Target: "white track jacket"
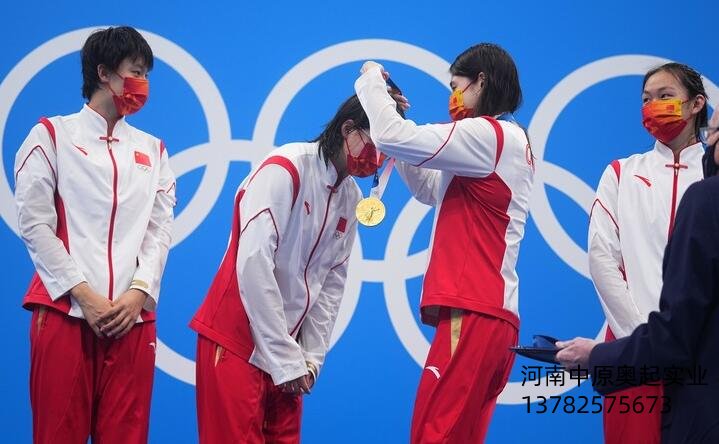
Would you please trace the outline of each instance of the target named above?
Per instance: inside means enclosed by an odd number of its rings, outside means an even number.
[[[84,316],[77,302],[68,293],[71,288],[84,281],[100,294],[114,301],[130,288],[140,289],[149,295],[139,321],[154,319],[154,312],[159,296],[161,279],[170,245],[175,197],[175,179],[169,165],[169,158],[162,141],[131,126],[123,119],[117,122],[111,136],[103,117],[86,105],[78,113],[41,120],[30,132],[17,153],[15,164],[15,196],[17,207],[19,231],[37,271],[24,300],[25,307],[37,304],[50,306],[80,319]]]
[[[612,333],[617,338],[628,336],[639,325],[647,321],[650,312],[658,310],[662,281],[662,263],[665,247],[673,228],[675,213],[683,194],[690,185],[703,177],[701,159],[704,151],[700,143],[684,149],[676,160],[671,149],[658,141],[651,151],[611,162],[602,175],[590,216],[588,240],[589,269]]]

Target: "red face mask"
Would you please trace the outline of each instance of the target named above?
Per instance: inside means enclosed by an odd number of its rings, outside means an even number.
[[[648,102],[642,109],[643,123],[644,126],[650,134],[663,143],[667,144],[676,138],[687,125],[687,121],[682,118],[682,112],[681,107],[684,102],[680,99],[660,99]]]
[[[463,100],[463,94],[469,87],[473,83],[469,83],[462,91],[458,88],[455,89],[450,96],[449,101],[449,115],[453,121],[458,121],[463,119],[467,117],[474,117],[474,112],[473,108],[465,108]]]
[[[113,101],[117,111],[120,116],[125,116],[139,111],[146,102],[149,95],[149,81],[146,79],[131,77],[124,77],[120,76],[123,80],[123,91],[120,96],[112,89],[108,82],[108,86],[113,95]]]
[[[371,141],[365,141],[361,131],[357,130],[364,144],[363,148],[357,156],[353,156],[349,149],[347,140],[345,137],[345,143],[347,151],[346,161],[348,174],[358,177],[367,177],[375,173],[383,163],[386,158],[386,155],[377,152],[375,145]]]

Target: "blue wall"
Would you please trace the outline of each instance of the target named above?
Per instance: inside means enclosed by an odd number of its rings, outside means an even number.
[[[142,29],[156,53],[149,103],[130,122],[166,140],[178,179],[176,235],[164,278],[158,325],[160,341],[152,409],[150,442],[196,442],[193,372],[196,336],[185,326],[204,296],[226,246],[233,193],[252,163],[276,145],[314,137],[352,90],[362,59],[381,59],[413,103],[408,117],[418,122],[447,121],[448,65],[461,50],[480,41],[498,42],[515,56],[524,90],[524,103],[516,117],[528,127],[538,159],[535,197],[519,260],[521,329],[520,343],[530,343],[532,334],[545,333],[560,337],[597,336],[605,320],[588,276],[586,261],[587,210],[602,170],[613,159],[649,149],[653,142],[640,125],[640,74],[667,58],[695,66],[707,79],[719,82],[716,23],[718,8],[714,1],[654,1],[647,7],[611,0],[592,10],[583,2],[529,2],[525,5],[503,2],[383,2],[368,0],[361,2],[204,2],[74,2],[73,6],[41,2],[4,4],[0,36],[0,126],[4,177],[0,177],[0,272],[5,287],[0,302],[0,346],[5,350],[0,375],[0,427],[6,442],[30,442],[31,419],[28,395],[29,314],[19,307],[33,268],[23,245],[16,235],[12,194],[14,153],[39,115],[71,114],[81,108],[79,50],[90,29],[110,24],[129,24]],[[302,441],[310,443],[406,443],[414,395],[431,330],[419,325],[416,313],[431,225],[431,210],[413,200],[397,176],[393,174],[386,195],[388,218],[377,228],[361,228],[334,345],[317,386],[305,404]],[[528,413],[521,397],[554,394],[593,395],[588,385],[551,388],[521,387],[522,366],[534,363],[518,358],[491,425],[487,442],[553,442],[558,436],[587,443],[601,443],[601,416],[592,414]],[[712,104],[719,98],[719,90],[708,82]],[[359,182],[367,194],[371,178]]]

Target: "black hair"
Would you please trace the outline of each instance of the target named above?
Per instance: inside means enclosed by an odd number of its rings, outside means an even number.
[[[340,106],[332,119],[326,125],[321,134],[309,142],[317,142],[319,147],[319,153],[324,159],[326,165],[330,159],[335,157],[342,148],[344,140],[342,133],[342,125],[348,120],[353,120],[353,129],[369,129],[369,120],[357,96],[353,95],[343,102]],[[404,112],[397,104],[397,111],[404,119]]]
[[[512,58],[507,51],[495,44],[487,43],[480,43],[467,49],[456,58],[450,67],[450,74],[467,77],[476,82],[480,73],[484,73],[484,83],[481,95],[474,111],[474,117],[485,115],[493,116],[505,112],[514,113],[522,103],[522,93],[517,68]]]
[[[700,74],[695,70],[687,65],[679,63],[671,62],[655,68],[646,73],[643,80],[642,89],[643,90],[649,78],[660,72],[667,72],[675,77],[684,87],[688,92],[690,99],[695,97],[701,95],[708,99]],[[697,116],[695,123],[694,134],[698,139],[699,133],[699,129],[707,125],[708,120],[707,99],[704,106]]]
[[[129,58],[134,61],[141,59],[148,70],[152,69],[154,61],[152,50],[147,42],[138,31],[131,27],[121,26],[98,30],[92,33],[84,43],[81,53],[81,57],[83,81],[82,92],[83,97],[89,100],[94,92],[98,89],[100,81],[97,70],[98,65],[105,65],[108,69],[113,71],[117,69],[124,59]]]

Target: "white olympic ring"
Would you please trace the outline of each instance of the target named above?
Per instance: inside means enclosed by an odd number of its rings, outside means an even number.
[[[283,113],[297,93],[319,75],[342,64],[370,59],[381,59],[402,63],[422,70],[443,85],[447,85],[449,63],[429,51],[406,43],[388,40],[356,40],[335,45],[316,52],[296,65],[279,80],[261,107],[251,140],[231,140],[229,117],[223,99],[209,74],[191,55],[174,43],[154,33],[142,31],[156,55],[179,73],[189,84],[197,96],[207,119],[209,138],[207,143],[188,148],[171,157],[172,167],[178,177],[202,166],[206,167],[201,182],[190,201],[176,220],[173,238],[173,247],[190,235],[206,218],[220,195],[231,161],[247,161],[254,166],[274,147],[276,131]],[[594,197],[594,190],[567,170],[543,160],[550,129],[565,106],[585,89],[603,80],[626,75],[642,75],[646,70],[668,60],[647,56],[629,55],[606,58],[589,64],[573,72],[554,87],[537,108],[529,127],[537,162],[537,172],[531,210],[539,230],[545,240],[572,269],[587,277],[586,254],[563,230],[549,204],[544,185],[549,185],[563,192],[588,212]],[[427,261],[427,250],[407,256],[412,236],[430,209],[411,198],[401,211],[391,232],[383,260],[363,259],[360,241],[354,245],[345,293],[330,345],[335,344],[349,324],[357,304],[362,281],[384,283],[385,300],[392,324],[406,350],[419,365],[423,366],[430,345],[414,320],[406,289],[406,280],[423,274]],[[0,141],[10,111],[19,94],[34,75],[59,58],[79,50],[87,36],[96,28],[84,28],[55,37],[34,50],[19,62],[0,84],[0,96],[11,98],[0,103]],[[171,349],[157,337],[157,367],[181,381],[194,384],[194,362]],[[522,396],[553,395],[564,392],[567,388],[534,388],[510,381],[498,401],[504,404],[523,404]],[[6,176],[0,177],[0,215],[17,234],[14,200]],[[719,97],[719,88],[704,78],[710,97]],[[710,102],[715,107],[717,98]]]
[[[580,274],[589,279],[587,252],[575,243],[561,226],[549,203],[545,184],[563,192],[583,209],[588,215],[595,196],[595,190],[580,179],[561,167],[543,160],[551,128],[565,107],[581,93],[587,89],[603,81],[623,76],[642,76],[652,68],[671,61],[663,58],[643,55],[623,55],[604,58],[588,64],[574,71],[562,80],[550,91],[537,108],[533,116],[528,129],[537,163],[530,213],[535,222],[540,233],[547,243],[565,263]],[[524,385],[520,382],[509,382],[499,397],[498,402],[504,404],[523,404],[523,396],[557,396],[573,388],[571,384],[547,387]],[[714,98],[709,102],[715,107],[719,90],[708,78],[703,78],[708,95]],[[605,321],[596,336],[596,340],[603,340],[606,325]]]

